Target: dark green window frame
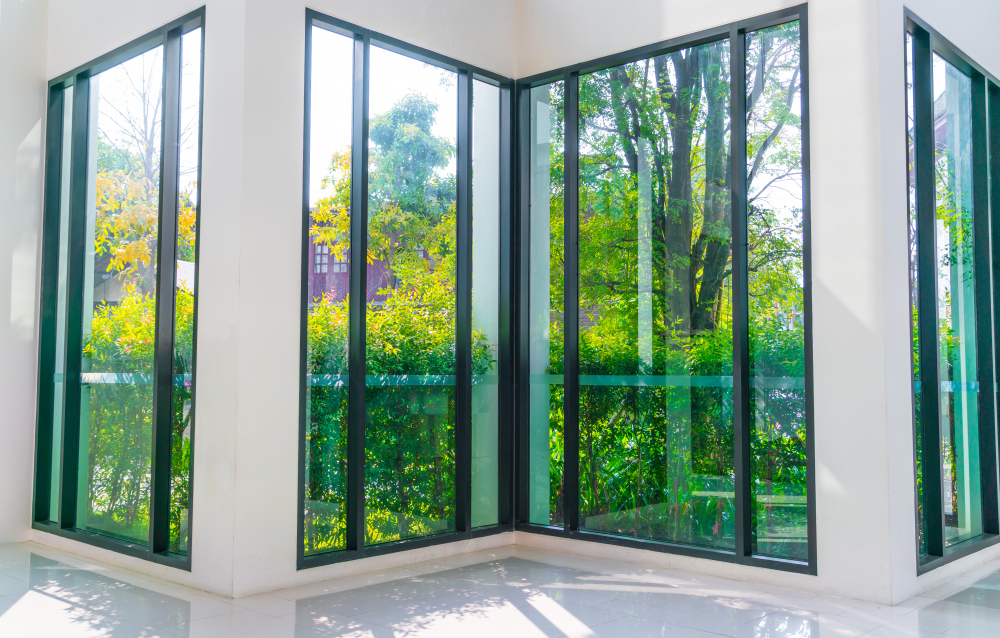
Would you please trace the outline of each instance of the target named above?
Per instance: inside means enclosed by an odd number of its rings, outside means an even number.
[[[178,213],[181,119],[182,37],[193,30],[201,29],[201,48],[204,52],[205,11],[203,7],[48,82],[44,196],[35,478],[32,529],[184,570],[191,571],[193,494],[188,491],[188,527],[184,551],[171,551],[170,531],[172,431],[174,390],[174,336]],[[152,439],[148,543],[138,543],[80,528],[77,523],[82,377],[80,367],[83,342],[84,268],[80,268],[86,249],[87,199],[93,196],[88,187],[88,140],[94,115],[91,108],[90,78],[159,46],[163,46],[163,112],[161,128],[158,228],[163,229],[157,241],[157,294],[153,372]],[[57,304],[60,270],[66,279],[66,308],[64,344],[57,344]],[[198,182],[200,187],[202,101],[198,98]],[[193,444],[194,421],[192,417],[190,435],[192,443],[187,485],[193,487]],[[59,408],[62,418],[61,438],[57,441],[52,416]],[[192,344],[191,386],[193,411],[195,379],[195,348]],[[65,365],[57,369],[56,345],[66,349]],[[54,396],[55,379],[66,381],[62,400]],[[197,341],[197,286],[195,282],[193,344]],[[68,244],[65,263],[59,263],[61,238]],[[53,446],[60,448],[59,463],[53,463]],[[65,90],[73,87],[73,103],[65,99]],[[200,202],[196,208],[195,234],[200,222]],[[203,93],[203,69],[199,78],[199,97]],[[57,520],[52,520],[52,507],[57,507]],[[66,214],[65,229],[59,228]],[[64,148],[69,154],[64,163]]]
[[[907,124],[908,179],[910,186],[911,317],[918,316],[911,326],[913,370],[914,451],[915,455],[916,571],[921,574],[1000,542],[1000,517],[998,513],[996,398],[995,371],[1000,364],[1000,355],[993,346],[1000,341],[1000,322],[995,322],[992,315],[1000,300],[1000,238],[997,234],[998,221],[991,218],[1000,207],[1000,95],[1000,82],[913,13],[906,9],[904,46],[907,63],[912,69],[912,85],[907,87],[908,111],[912,111],[913,125]],[[935,54],[971,79],[972,210],[974,286],[976,305],[974,320],[977,336],[975,355],[979,388],[993,388],[993,392],[978,390],[979,477],[981,494],[982,535],[949,545],[947,541],[940,396],[939,352],[937,246],[936,230],[937,216],[935,162],[936,153],[933,61]],[[927,458],[936,458],[936,463],[921,462]],[[930,413],[939,418],[921,418]]]

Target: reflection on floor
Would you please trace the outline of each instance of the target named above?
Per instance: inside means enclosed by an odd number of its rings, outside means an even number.
[[[4,638],[42,638],[111,637],[302,638],[345,635],[356,638],[528,638],[545,636],[646,638],[791,637],[895,637],[954,636],[972,638],[1000,636],[1000,559],[892,608],[852,600],[571,555],[509,547],[288,589],[233,601],[149,579],[31,545],[0,545],[0,635]]]

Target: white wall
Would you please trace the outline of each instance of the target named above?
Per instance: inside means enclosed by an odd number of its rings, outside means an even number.
[[[0,420],[0,542],[23,540],[28,536],[33,473],[37,318],[37,290],[41,218],[41,146],[43,137],[45,106],[45,71],[46,3],[42,0],[0,0],[0,169],[0,363],[0,403],[3,407],[3,416]]]

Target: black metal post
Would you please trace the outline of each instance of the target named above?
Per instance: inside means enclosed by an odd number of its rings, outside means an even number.
[[[917,241],[919,290],[918,297],[921,400],[921,429],[923,462],[924,526],[928,555],[932,557],[944,555],[943,487],[939,411],[939,393],[937,315],[937,295],[935,181],[934,157],[935,153],[931,46],[929,33],[919,28],[913,32],[914,161],[916,188]]]
[[[565,251],[564,310],[564,447],[564,523],[566,532],[571,533],[579,529],[579,283],[578,244],[579,222],[578,216],[579,116],[579,76],[575,73],[567,73],[565,77],[564,192]]]
[[[457,152],[456,285],[456,331],[455,464],[456,531],[463,533],[471,530],[472,433],[471,416],[472,367],[471,362],[472,318],[472,143],[472,75],[468,69],[458,72]]]
[[[347,515],[347,550],[363,551],[365,539],[365,439],[366,356],[367,238],[368,191],[369,60],[370,39],[367,34],[356,36],[354,42],[351,178],[352,182],[350,232],[349,288],[351,292],[349,304],[349,328],[348,475]]]
[[[733,318],[733,394],[735,524],[735,550],[737,561],[751,556],[753,552],[753,514],[751,464],[751,433],[753,429],[749,381],[749,338],[747,248],[747,179],[746,44],[745,33],[733,25],[730,35],[731,119],[731,216],[733,288],[732,292]]]

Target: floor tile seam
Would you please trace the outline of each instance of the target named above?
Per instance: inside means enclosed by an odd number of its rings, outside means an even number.
[[[709,630],[686,626],[662,620],[646,618],[638,616],[631,616],[632,617],[651,622],[659,623],[670,628],[672,626],[691,630],[713,635],[714,636],[723,636],[726,638],[733,638],[733,636],[729,634],[722,634]],[[588,627],[594,628],[629,617],[626,615],[593,625],[588,625]]]

